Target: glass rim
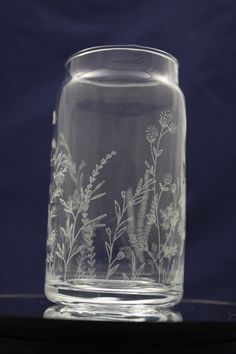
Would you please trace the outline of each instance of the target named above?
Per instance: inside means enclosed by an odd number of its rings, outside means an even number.
[[[169,60],[176,65],[179,66],[179,62],[176,57],[169,53],[160,49],[147,46],[138,45],[134,44],[131,44],[127,45],[108,45],[89,47],[76,52],[68,57],[65,63],[65,67],[66,66],[74,59],[78,57],[93,53],[102,51],[117,50],[126,50],[130,51],[134,50],[139,51],[155,54],[163,57],[164,58]]]

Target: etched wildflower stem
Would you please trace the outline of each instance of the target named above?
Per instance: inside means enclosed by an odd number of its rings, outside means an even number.
[[[165,242],[161,248],[160,250],[157,258],[159,258],[160,263],[164,257],[164,255],[161,256],[162,252],[163,254],[163,250],[165,250],[166,246],[167,246],[172,234],[174,229],[173,225],[172,225],[166,238]]]
[[[164,128],[162,125],[160,133],[158,136],[158,140],[156,146],[154,144],[155,141],[149,139],[152,161],[153,165],[152,172],[154,184],[153,192],[155,200],[156,200],[156,205],[154,210],[155,212],[155,221],[154,223],[157,229],[157,233],[158,251],[160,251],[160,238],[161,234],[160,232],[159,217],[158,213],[160,200],[163,192],[163,189],[161,189],[159,194],[158,195],[157,186],[157,163],[158,157],[162,154],[162,150],[159,150],[161,139],[168,131],[168,128],[167,130],[163,132]]]
[[[114,231],[113,236],[110,228],[105,229],[108,236],[108,242],[105,242],[105,245],[108,258],[108,267],[106,275],[106,279],[109,279],[111,275],[115,273],[119,267],[119,263],[114,265],[115,261],[125,258],[123,252],[119,252],[120,256],[113,259],[113,251],[115,242],[121,237],[128,227],[128,223],[132,220],[133,216],[129,217],[124,220],[124,217],[126,213],[128,208],[141,203],[144,199],[148,191],[152,190],[153,180],[151,179],[143,181],[143,178],[141,178],[137,186],[136,190],[133,195],[130,189],[126,192],[122,191],[121,196],[123,200],[122,208],[116,200],[115,200],[114,204],[116,216],[116,227]]]
[[[161,244],[161,233],[159,217],[159,209],[160,203],[163,193],[168,191],[172,181],[172,176],[169,174],[165,174],[162,182],[157,183],[158,177],[157,175],[158,171],[158,158],[162,155],[163,151],[160,147],[162,138],[168,133],[175,134],[177,130],[177,125],[173,121],[173,117],[172,113],[168,110],[163,110],[160,114],[159,125],[160,123],[160,133],[159,128],[154,125],[149,125],[146,130],[146,138],[150,145],[150,149],[152,162],[151,165],[145,160],[145,164],[148,168],[147,172],[153,176],[154,187],[153,190],[153,200],[151,204],[151,208],[149,214],[147,214],[148,222],[149,225],[155,225],[157,232],[157,246],[156,257],[153,257],[154,265],[159,258],[159,266],[157,267],[158,271],[159,281],[160,283],[163,263],[163,257],[161,258],[161,254],[166,246],[170,237],[168,234],[167,241],[162,247]],[[150,256],[153,255],[150,251]]]
[[[110,227],[106,229],[106,230],[108,237],[109,242],[105,244],[108,257],[108,267],[106,275],[106,279],[109,279],[112,274],[117,270],[119,266],[118,264],[114,267],[112,267],[115,261],[116,260],[112,260],[113,258],[113,250],[115,242],[119,239],[127,228],[126,224],[128,220],[127,219],[122,221],[123,218],[128,207],[128,204],[126,204],[125,196],[125,192],[121,192],[121,195],[123,199],[122,210],[121,212],[121,209],[117,201],[115,201],[116,219],[116,228],[115,228],[113,236],[112,236]],[[121,227],[122,225],[126,225],[122,228]]]

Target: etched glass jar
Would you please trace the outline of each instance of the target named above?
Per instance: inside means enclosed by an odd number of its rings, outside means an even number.
[[[131,45],[129,46],[115,46],[95,47],[80,51],[69,58],[66,64],[66,77],[60,92],[57,106],[53,116],[54,133],[52,143],[50,196],[49,207],[45,291],[50,300],[64,304],[87,303],[173,305],[181,300],[183,292],[185,223],[185,152],[186,122],[184,97],[178,85],[178,62],[172,55],[156,49]]]

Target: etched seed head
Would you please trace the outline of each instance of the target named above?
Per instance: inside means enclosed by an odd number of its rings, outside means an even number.
[[[173,118],[173,116],[170,110],[163,110],[160,114],[160,118],[159,122],[162,128],[164,128],[168,127],[168,123],[170,123],[170,122]]]
[[[151,125],[146,128],[146,139],[147,139],[149,143],[154,143],[156,140],[158,136],[158,131],[156,127],[157,126]]]
[[[143,237],[142,235],[136,235],[134,234],[130,236],[130,243],[132,247],[139,251],[143,251],[147,250],[148,247],[147,242]]]
[[[176,255],[178,252],[178,246],[179,245],[175,244],[172,246],[166,246],[163,251],[164,254],[164,258],[170,259],[172,257],[176,256]]]
[[[170,186],[172,182],[172,178],[171,174],[165,174],[164,178],[163,179],[163,180],[166,186],[167,185],[168,186],[169,184]]]

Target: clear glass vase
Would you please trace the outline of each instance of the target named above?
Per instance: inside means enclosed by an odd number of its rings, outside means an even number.
[[[64,304],[86,303],[125,304],[147,304],[170,306],[180,302],[183,292],[185,221],[185,152],[186,122],[184,97],[178,85],[178,62],[172,55],[156,49],[131,45],[97,47],[80,51],[69,58],[66,64],[66,77],[60,92],[56,110],[53,115],[53,133],[51,163],[51,176],[48,227],[45,291],[50,300]]]

